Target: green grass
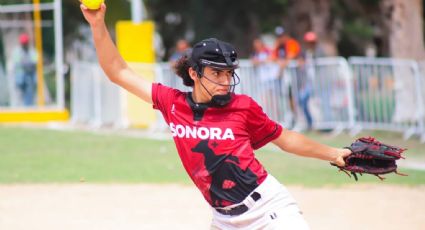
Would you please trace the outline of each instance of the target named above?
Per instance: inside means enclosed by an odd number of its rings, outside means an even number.
[[[392,174],[383,175],[387,179],[382,183],[377,177],[370,175],[359,176],[359,182],[355,182],[354,178],[350,178],[343,172],[338,172],[338,168],[330,166],[328,162],[320,161],[313,159],[303,158],[290,154],[279,154],[279,150],[269,147],[264,151],[264,156],[257,154],[258,158],[266,165],[270,172],[282,182],[286,184],[294,184],[308,186],[338,186],[346,184],[363,183],[377,183],[411,185],[425,185],[425,171],[421,170],[413,170],[402,168],[398,171],[408,174],[408,178]],[[316,133],[307,134],[310,138],[325,144],[337,147],[343,147],[350,143],[356,138],[363,136],[373,136],[385,143],[389,143],[409,149],[403,154],[411,161],[418,161],[425,162],[425,153],[423,149],[425,145],[414,139],[404,141],[401,134],[386,132],[375,132],[362,133],[355,137],[346,134],[342,134],[338,136],[327,135]]]
[[[332,186],[339,186],[347,184],[364,183],[380,183],[391,184],[418,185],[425,184],[425,171],[401,169],[401,172],[409,174],[409,177],[403,177],[392,174],[384,175],[387,179],[382,183],[377,177],[369,175],[358,176],[360,182],[356,182],[353,177],[349,178],[344,172],[338,172],[337,168],[332,166],[328,163],[323,161],[319,161],[312,159],[301,158],[294,155],[284,154],[280,154],[275,151],[268,151],[263,153],[257,154],[260,161],[262,161],[267,168],[269,172],[277,178],[284,184],[299,185],[311,187]]]
[[[176,183],[191,184],[180,162],[172,141],[162,141],[145,139],[112,134],[95,134],[87,132],[63,131],[57,131],[42,129],[7,127],[0,126],[0,183],[6,184],[15,183],[78,183],[82,180],[89,183]],[[354,179],[349,179],[347,175],[330,166],[327,162],[299,157],[281,152],[269,146],[256,153],[258,158],[272,174],[285,184],[292,184],[307,186],[337,186],[354,183]],[[414,140],[402,141],[400,135],[384,133],[371,133],[379,136],[382,140],[409,148],[407,157],[412,159],[425,160],[425,155],[419,150],[425,146]],[[425,185],[425,171],[401,169],[400,171],[408,173],[409,177],[402,177],[394,175],[387,175],[386,184]],[[310,137],[323,143],[335,146],[343,146],[354,139],[347,135],[332,137],[325,135],[311,134]],[[358,183],[382,183],[375,177],[365,174]]]
[[[112,135],[98,135],[82,132],[66,132],[34,129],[8,128],[2,127],[0,131],[0,183],[23,183],[78,182],[82,179],[88,182],[102,183],[115,182],[151,182],[155,183],[176,182],[189,182],[175,152],[175,147],[171,141],[158,141]]]

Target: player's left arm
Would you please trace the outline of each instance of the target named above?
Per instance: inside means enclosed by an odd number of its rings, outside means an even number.
[[[287,152],[306,157],[310,157],[332,162],[339,166],[345,166],[344,158],[352,152],[348,149],[344,149],[331,147],[317,142],[308,138],[302,134],[292,131],[288,130],[284,130],[279,137],[271,142],[276,145],[281,149]]]

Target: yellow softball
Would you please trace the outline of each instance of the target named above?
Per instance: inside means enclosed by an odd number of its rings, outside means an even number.
[[[105,0],[82,0],[82,4],[86,6],[87,8],[91,10],[95,10],[99,9],[101,5],[104,1]]]

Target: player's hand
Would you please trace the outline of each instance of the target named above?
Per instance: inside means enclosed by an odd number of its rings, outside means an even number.
[[[98,10],[92,10],[88,9],[85,5],[81,3],[81,0],[80,1],[80,8],[82,12],[84,17],[88,23],[92,26],[98,25],[104,23],[104,21],[106,10],[106,6],[103,2]]]
[[[331,163],[335,164],[336,165],[341,167],[345,166],[345,158],[352,153],[350,149],[346,149],[345,148],[341,149],[336,149],[336,158]]]

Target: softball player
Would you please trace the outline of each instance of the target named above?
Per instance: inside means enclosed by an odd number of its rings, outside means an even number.
[[[192,51],[180,59],[176,65],[176,74],[181,77],[185,85],[193,87],[193,92],[183,92],[155,83],[150,83],[134,73],[123,60],[112,41],[104,23],[105,5],[94,12],[81,5],[82,11],[92,30],[99,62],[109,79],[145,101],[153,104],[153,108],[161,112],[170,128],[179,156],[186,171],[211,207],[213,214],[211,229],[309,229],[295,201],[283,185],[267,172],[254,155],[254,151],[271,142],[285,151],[308,157],[313,157],[332,162],[340,166],[344,165],[343,157],[349,154],[350,150],[334,148],[317,143],[297,133],[284,129],[277,123],[269,119],[258,104],[248,96],[234,94],[233,89],[240,81],[234,70],[238,67],[237,52],[231,44],[213,38],[204,40],[194,45]]]

